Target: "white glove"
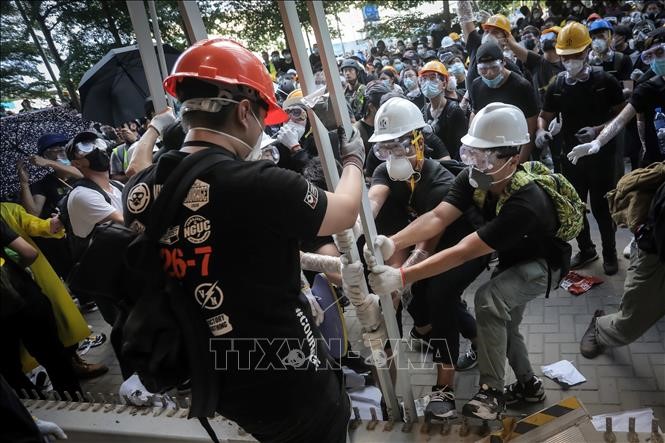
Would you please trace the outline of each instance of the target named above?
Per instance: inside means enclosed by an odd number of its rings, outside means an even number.
[[[538,129],[535,141],[536,146],[540,149],[542,149],[547,146],[548,146],[549,142],[551,142],[553,137],[551,133],[548,131],[544,131],[546,130]]]
[[[324,312],[320,305],[319,305],[318,301],[311,291],[312,290],[308,290],[303,292],[309,302],[312,313],[313,318],[316,326],[319,326],[324,320]]]
[[[152,405],[154,396],[143,384],[140,380],[139,376],[135,373],[122,383],[119,389],[119,394],[121,398],[127,398],[130,403],[135,406],[145,406]]]
[[[356,306],[356,311],[358,319],[365,330],[373,331],[379,328],[383,320],[381,309],[379,305],[379,296],[370,292],[361,304]]]
[[[636,82],[640,79],[643,74],[644,76],[644,72],[638,69],[634,69],[630,75],[630,79]]]
[[[343,282],[345,286],[359,287],[364,279],[364,271],[363,264],[359,261],[349,263],[346,256],[342,256],[340,259],[341,265],[341,273]]]
[[[158,132],[160,136],[163,135],[164,129],[175,122],[175,116],[174,116],[171,108],[168,107],[161,112],[155,115],[151,120],[149,126],[151,126]]]
[[[388,338],[387,333],[384,322],[382,322],[377,330],[369,332],[363,332],[362,336],[364,345],[368,348],[373,352],[383,352]],[[384,360],[385,358],[385,352],[384,354]]]
[[[54,441],[60,439],[66,439],[68,438],[64,431],[55,423],[48,421],[42,420],[34,417],[35,423],[39,431],[45,439],[48,439],[48,441]]]
[[[364,235],[363,226],[362,228],[362,223],[359,216],[356,221],[352,229],[353,232],[355,237],[358,238],[362,235]]]
[[[341,265],[339,257],[310,253],[302,253],[300,260],[301,268],[304,270],[327,273],[339,273],[341,269]]]
[[[394,254],[395,250],[395,246],[393,241],[389,238],[383,235],[378,235],[374,242],[374,247],[380,251],[383,258],[383,260],[388,260]],[[364,255],[367,263],[370,268],[376,263],[374,256],[368,248],[366,243],[364,250]]]
[[[483,24],[493,15],[488,12],[484,10],[481,10],[476,13],[476,20],[481,24]]]
[[[552,137],[554,137],[559,134],[562,127],[562,123],[560,115],[558,118],[553,118],[548,127],[548,131],[549,131]]]
[[[352,248],[356,241],[351,229],[349,229],[337,234],[333,234],[333,238],[334,242],[338,249],[342,254],[349,252]]]
[[[380,294],[390,294],[395,291],[403,289],[405,285],[403,278],[401,269],[392,267],[387,265],[375,265],[373,268],[369,276],[369,282],[373,291]]]
[[[289,148],[291,148],[299,144],[299,138],[297,133],[295,129],[289,125],[285,125],[280,128],[275,138],[278,142]]]
[[[429,253],[427,251],[419,249],[414,249],[411,253],[407,259],[403,264],[403,267],[409,267],[421,262],[429,257]]]
[[[575,146],[568,154],[567,157],[573,164],[577,164],[578,160],[583,157],[589,155],[595,154],[599,152],[601,145],[598,140],[594,140],[589,143],[586,143]]]
[[[473,21],[473,12],[471,2],[467,0],[461,0],[457,2],[457,14],[459,18],[460,23],[465,23]]]

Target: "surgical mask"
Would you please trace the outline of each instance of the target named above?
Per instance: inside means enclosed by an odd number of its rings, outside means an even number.
[[[391,89],[392,87],[390,81],[391,80],[385,79],[383,80],[381,80],[384,85],[388,88]]]
[[[497,38],[495,36],[488,32],[485,32],[482,37],[481,42],[483,44],[487,43],[488,42],[492,42],[498,44],[499,44],[499,42]]]
[[[661,59],[655,58],[650,65],[651,70],[657,75],[660,76],[665,76],[665,58],[659,58]]]
[[[457,81],[455,77],[456,76],[449,76],[447,85],[446,86],[446,90],[449,91],[455,91],[457,87]]]
[[[58,158],[57,161],[58,162],[63,165],[68,166],[72,165],[71,164],[70,160],[65,158]]]
[[[396,181],[406,181],[410,179],[415,172],[408,158],[403,156],[397,157],[393,157],[392,154],[386,162],[387,171],[391,180]]]
[[[387,66],[389,63],[389,59],[382,59],[381,62],[383,66]]]
[[[481,76],[482,81],[490,88],[494,89],[499,87],[504,78],[504,76],[503,72],[500,72],[495,78],[491,79]]]
[[[442,91],[437,83],[430,81],[425,81],[421,86],[421,90],[423,94],[426,98],[430,99],[437,96],[441,94]]]
[[[498,169],[490,173],[485,172],[473,166],[469,166],[469,184],[473,187],[484,191],[488,191],[492,185],[500,183],[509,179],[514,175],[514,172],[508,176],[500,180],[494,181],[493,176],[498,173],[506,167],[510,162],[508,161]]]
[[[409,77],[406,77],[404,80],[404,85],[409,91],[415,89],[415,88],[417,85],[416,81]]]
[[[450,72],[456,75],[463,73],[465,69],[463,64],[459,62],[457,62],[450,66]]]
[[[595,52],[599,53],[603,53],[607,51],[608,47],[607,42],[603,39],[594,39],[592,42],[592,48]]]
[[[87,154],[84,158],[88,160],[89,164],[89,168],[94,171],[100,172],[104,172],[109,170],[110,162],[110,158],[107,152],[99,149],[95,149]]]
[[[426,50],[424,49],[418,49],[417,52],[418,55],[422,57],[426,54]]]
[[[394,65],[395,69],[399,72],[401,72],[403,68],[403,64],[401,62],[399,63],[395,63]]]
[[[568,60],[563,60],[562,62],[566,70],[569,75],[574,77],[578,75],[583,69],[585,65],[585,61],[581,59],[570,59]]]
[[[283,126],[285,127],[294,129],[297,135],[299,140],[301,139],[305,132],[305,126],[297,123],[296,122],[288,121]]]

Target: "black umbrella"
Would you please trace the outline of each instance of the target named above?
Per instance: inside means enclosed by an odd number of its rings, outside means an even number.
[[[87,119],[118,127],[123,123],[145,116],[144,104],[145,100],[150,94],[137,44],[127,47],[112,49],[103,58],[84,74],[78,87],[81,100],[83,117]],[[170,72],[180,52],[166,43],[163,47],[167,67]]]

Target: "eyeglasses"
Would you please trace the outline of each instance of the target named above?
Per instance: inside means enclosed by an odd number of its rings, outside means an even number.
[[[296,106],[294,107],[290,107],[286,109],[285,108],[285,112],[289,115],[289,117],[294,120],[299,120],[303,121],[306,120],[306,112],[303,108]]]
[[[399,139],[383,142],[376,143],[373,147],[373,151],[378,160],[384,161],[387,160],[391,157],[409,157],[415,155],[415,149],[412,143],[410,134],[407,135]]]
[[[80,142],[75,144],[75,147],[78,152],[84,154],[88,154],[96,149],[106,151],[107,147],[105,142],[99,138],[93,140],[85,142]]]
[[[490,73],[497,73],[501,70],[502,66],[502,61],[498,60],[495,60],[491,62],[482,63],[478,63],[477,66],[478,73],[482,75]]]
[[[462,163],[468,166],[472,166],[482,171],[486,171],[493,168],[499,158],[492,149],[481,149],[472,147],[465,145],[461,145],[459,153]]]
[[[665,58],[665,43],[661,43],[661,44],[648,50],[644,51],[641,55],[641,59],[644,63],[648,65],[652,63],[654,59],[658,59]]]

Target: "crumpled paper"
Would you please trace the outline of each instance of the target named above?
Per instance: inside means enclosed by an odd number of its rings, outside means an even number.
[[[592,423],[597,431],[604,432],[606,423],[606,417],[612,417],[612,430],[615,432],[628,432],[628,425],[630,416],[635,418],[635,432],[651,432],[651,427],[654,416],[652,408],[646,408],[644,409],[634,410],[619,412],[597,415],[592,417]]]
[[[588,276],[571,271],[561,280],[560,287],[575,295],[579,295],[590,290],[594,286],[604,282],[601,278],[593,276]]]
[[[542,373],[547,377],[557,382],[565,388],[585,382],[586,378],[578,371],[570,361],[562,360],[561,361],[545,366],[541,366]]]

